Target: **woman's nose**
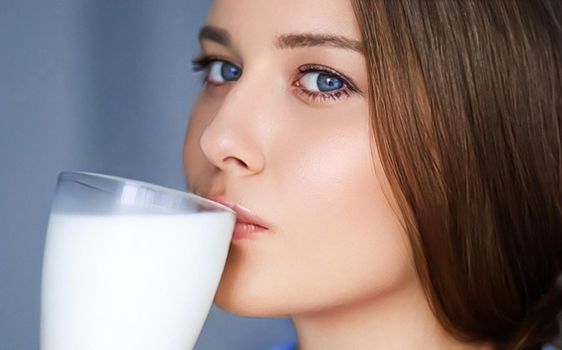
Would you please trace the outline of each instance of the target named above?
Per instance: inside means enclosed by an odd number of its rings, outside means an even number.
[[[200,146],[203,153],[212,164],[225,172],[241,176],[245,176],[260,173],[265,166],[265,158],[263,152],[264,139],[263,110],[260,106],[263,102],[261,94],[250,86],[245,86],[239,81],[232,86],[210,122],[203,131],[200,138]],[[256,95],[261,97],[256,99]]]

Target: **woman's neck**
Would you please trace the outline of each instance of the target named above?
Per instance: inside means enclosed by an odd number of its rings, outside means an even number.
[[[334,307],[329,309],[292,316],[299,342],[298,350],[383,349],[434,349],[493,349],[489,345],[461,343],[448,334],[440,325],[431,311],[427,303],[419,284],[412,283],[412,287],[407,287],[397,291],[358,302]]]

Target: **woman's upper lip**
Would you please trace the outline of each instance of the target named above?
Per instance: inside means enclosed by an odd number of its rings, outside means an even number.
[[[216,196],[212,195],[210,196],[204,196],[208,199],[212,200],[228,207],[232,209],[237,215],[237,223],[241,223],[250,224],[264,228],[268,229],[268,224],[263,221],[262,219],[255,215],[248,209],[233,201],[228,200],[225,196]]]

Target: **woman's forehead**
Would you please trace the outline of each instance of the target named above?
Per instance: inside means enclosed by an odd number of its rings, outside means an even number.
[[[215,0],[209,14],[206,24],[210,26],[222,28],[228,32],[232,41],[251,39],[255,41],[268,41],[271,46],[275,46],[279,37],[285,35],[309,33],[322,34],[329,34],[343,37],[356,41],[360,41],[361,37],[360,31],[356,20],[350,0],[336,0],[332,1],[318,0],[286,0],[282,1],[270,0],[266,1],[260,0]]]

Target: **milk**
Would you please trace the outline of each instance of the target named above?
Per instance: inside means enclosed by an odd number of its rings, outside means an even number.
[[[223,270],[236,217],[228,212],[212,212],[185,214],[114,215],[93,215],[63,214],[54,212],[50,218],[44,259],[41,326],[41,350],[185,350],[193,347],[204,324]]]

